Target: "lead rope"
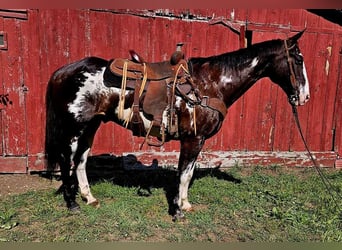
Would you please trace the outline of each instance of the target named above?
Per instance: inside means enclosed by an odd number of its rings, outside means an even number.
[[[295,105],[291,105],[297,127],[299,131],[300,135],[306,149],[313,164],[321,179],[329,193],[336,206],[339,210],[341,212],[340,206],[339,205],[332,190],[334,190],[337,196],[338,199],[342,200],[342,196],[335,190],[333,188],[332,184],[330,182],[324,174],[319,166],[317,162],[314,158],[311,152],[303,135],[299,120],[298,115],[297,109]]]

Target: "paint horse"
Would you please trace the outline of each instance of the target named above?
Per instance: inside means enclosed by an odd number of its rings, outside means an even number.
[[[279,39],[261,42],[239,50],[205,58],[191,58],[187,60],[189,74],[201,98],[195,105],[182,96],[175,96],[175,107],[178,118],[178,135],[169,136],[168,140],[180,140],[180,150],[177,179],[175,185],[174,195],[169,210],[170,215],[176,220],[184,217],[183,211],[190,211],[192,207],[188,200],[188,188],[194,172],[195,162],[206,140],[216,134],[220,130],[228,108],[261,78],[268,77],[283,89],[287,96],[290,104],[294,106],[303,105],[310,99],[309,84],[303,58],[297,43],[304,31],[284,40]],[[134,90],[126,89],[124,93],[112,83],[117,80],[116,85],[120,85],[122,77],[115,76],[109,81],[105,81],[110,61],[95,57],[88,57],[78,61],[61,67],[52,74],[47,87],[46,100],[47,119],[46,124],[46,153],[49,167],[60,166],[64,199],[69,210],[76,210],[80,208],[75,200],[78,187],[82,197],[90,204],[97,206],[99,202],[92,194],[87,180],[86,167],[87,157],[92,145],[95,133],[102,122],[112,121],[124,127],[123,118],[118,118],[118,109],[120,94],[125,97],[124,116],[130,114],[133,102]],[[145,128],[150,128],[151,119],[141,112]],[[208,104],[215,102],[224,106],[224,110]],[[193,115],[196,114],[196,130],[195,132]],[[75,174],[78,182],[75,182]]]

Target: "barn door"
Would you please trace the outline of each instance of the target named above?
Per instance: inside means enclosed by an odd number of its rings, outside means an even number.
[[[332,33],[321,33],[314,31],[306,31],[299,41],[300,48],[304,56],[310,84],[311,98],[309,102],[304,106],[298,108],[299,116],[304,135],[307,139],[309,145],[312,150],[320,152],[327,152],[332,150],[333,132],[334,126],[332,116],[334,110],[336,89],[336,81],[332,73],[335,60],[336,47],[333,43],[334,37]],[[263,79],[261,84],[257,84],[250,89],[242,99],[243,99],[245,109],[244,118],[250,129],[243,128],[245,132],[243,147],[249,150],[296,151],[304,151],[305,149],[302,141],[295,125],[291,109],[286,96],[280,88],[272,83],[267,79]],[[250,25],[246,34],[247,44],[252,44],[262,41],[278,38],[284,39],[293,35],[299,31],[291,31],[291,29],[278,27],[275,29]],[[252,107],[259,107],[257,113]],[[318,79],[315,81],[310,81],[310,79]]]
[[[342,69],[341,71],[342,65],[342,35],[340,35],[338,41],[340,41],[339,48],[338,70],[337,88],[335,101],[334,120],[334,127],[333,131],[334,133],[333,148],[338,154],[338,159],[336,162],[336,167],[341,168],[342,168]]]
[[[277,138],[277,134],[284,133],[284,130],[288,129],[288,125],[283,122],[282,119],[291,121],[291,113],[286,111],[290,111],[286,96],[277,85],[274,84],[267,78],[262,79],[243,95],[240,101],[242,102],[243,112],[241,127],[241,131],[244,131],[244,135],[241,138],[241,148],[251,151],[287,151],[289,142],[286,143],[285,139],[281,140],[281,146]],[[253,44],[273,39],[285,39],[290,30],[279,28],[273,29],[267,27],[248,25],[245,36],[245,46],[249,46]],[[277,117],[277,110],[283,110],[279,114]]]
[[[27,133],[26,124],[26,115],[25,111],[26,103],[26,94],[27,88],[25,87],[24,74],[22,60],[22,37],[21,30],[22,22],[26,21],[18,17],[14,11],[13,16],[5,11],[0,11],[0,99],[0,173],[25,173],[27,170],[27,144],[26,137]]]

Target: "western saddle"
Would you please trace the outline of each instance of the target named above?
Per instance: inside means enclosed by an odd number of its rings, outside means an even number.
[[[176,89],[186,95],[190,92],[192,88],[187,63],[184,59],[184,55],[181,50],[182,44],[178,43],[175,51],[172,55],[170,60],[156,63],[148,63],[134,51],[130,50],[132,60],[117,58],[109,66],[112,73],[122,77],[121,90],[121,95],[119,101],[119,110],[118,115],[119,119],[123,119],[123,113],[125,98],[125,93],[126,87],[134,89],[134,98],[131,113],[125,121],[126,126],[130,125],[134,135],[139,136],[145,136],[145,140],[149,146],[161,146],[164,144],[166,137],[165,133],[172,135],[178,136],[178,118],[174,107],[175,103],[175,99]],[[140,113],[142,111],[152,119],[150,127],[146,132]],[[156,134],[160,141],[155,143],[150,136],[151,132]],[[166,110],[167,124],[163,124],[163,116]]]
[[[156,63],[148,63],[134,51],[130,49],[131,60],[119,58],[113,60],[109,66],[110,71],[115,75],[122,77],[121,88],[121,93],[119,101],[119,107],[118,118],[123,120],[126,127],[130,124],[130,128],[135,136],[145,136],[145,140],[149,146],[162,146],[166,139],[166,134],[172,136],[178,137],[178,119],[175,108],[176,95],[180,96],[189,103],[193,105],[202,104],[202,99],[197,88],[194,85],[188,69],[188,64],[181,49],[183,44],[178,42],[176,50],[171,56],[170,60]],[[134,99],[130,115],[124,119],[125,96],[126,88],[134,89]],[[149,129],[146,131],[140,112],[141,112],[152,121]],[[194,129],[196,134],[195,107],[194,109]],[[159,141],[153,141],[151,135],[156,135]],[[223,109],[226,112],[225,106]]]

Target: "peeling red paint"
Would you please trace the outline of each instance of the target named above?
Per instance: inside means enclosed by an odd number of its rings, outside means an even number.
[[[200,154],[196,163],[199,167],[210,168],[214,168],[218,167],[223,168],[228,168],[239,165],[240,166],[249,166],[258,165],[262,166],[277,165],[289,167],[315,167],[309,157],[307,152],[283,152],[255,151],[216,151],[214,152],[203,152]],[[144,165],[150,165],[154,159],[158,160],[158,164],[164,166],[177,166],[178,160],[179,152],[167,152],[163,153],[151,152],[127,152],[122,155],[134,154]],[[312,152],[315,159],[320,167],[334,167],[337,156],[337,152]]]

